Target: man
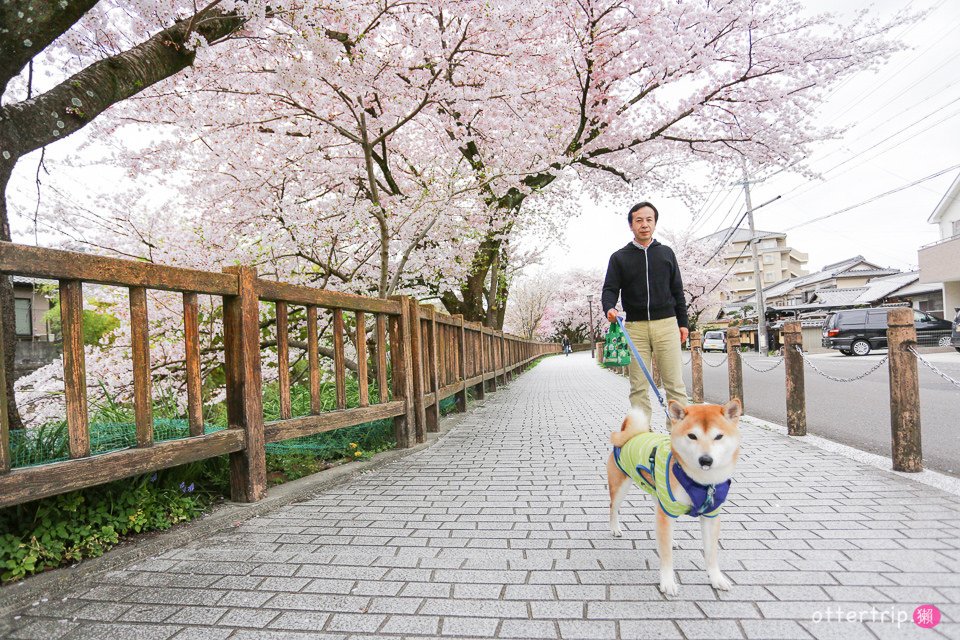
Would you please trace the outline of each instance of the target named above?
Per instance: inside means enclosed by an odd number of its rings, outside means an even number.
[[[689,335],[687,311],[680,271],[673,250],[652,238],[659,218],[657,209],[650,202],[642,202],[629,209],[628,220],[634,239],[610,257],[603,288],[601,301],[609,322],[616,322],[618,299],[622,300],[628,334],[649,369],[655,358],[669,400],[675,400],[685,406],[688,400],[682,376],[681,346]],[[629,368],[631,406],[651,413],[648,382],[638,364],[632,358]]]

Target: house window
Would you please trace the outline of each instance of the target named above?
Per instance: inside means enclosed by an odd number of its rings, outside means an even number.
[[[776,248],[777,244],[776,239],[766,239],[761,242],[761,246],[764,248]]]
[[[15,298],[15,331],[17,336],[32,336],[32,307],[30,298]]]
[[[774,272],[768,271],[766,272],[765,273],[765,280],[769,282],[775,281],[776,277]]]
[[[774,256],[769,254],[763,256],[763,260],[764,264],[774,264]]]

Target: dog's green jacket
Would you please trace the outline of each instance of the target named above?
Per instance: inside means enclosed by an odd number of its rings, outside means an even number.
[[[614,448],[614,457],[617,464],[624,473],[632,478],[637,485],[656,499],[664,513],[673,518],[690,513],[690,506],[678,502],[674,497],[670,486],[668,472],[672,462],[670,435],[648,432],[633,437],[621,448]],[[701,514],[707,517],[715,517],[720,511],[719,505],[715,510]],[[640,472],[641,469],[647,472],[654,482],[652,484],[646,480]]]

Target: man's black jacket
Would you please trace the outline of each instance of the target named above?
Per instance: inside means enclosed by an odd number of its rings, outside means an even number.
[[[679,327],[688,327],[688,317],[681,276],[674,252],[667,246],[655,240],[644,250],[631,242],[611,255],[602,291],[602,307],[605,312],[616,306],[618,299],[622,300],[627,321],[654,320],[676,316]]]

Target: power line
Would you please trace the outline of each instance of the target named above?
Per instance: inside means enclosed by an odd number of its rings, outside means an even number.
[[[898,192],[909,188],[932,179],[956,169],[960,168],[960,163],[954,165],[924,177],[907,184],[869,198],[861,202],[825,215],[789,227],[785,230],[788,231],[844,213]]]
[[[947,116],[916,133],[911,137],[899,142],[880,152],[872,155],[844,171],[829,178],[808,181],[794,187],[783,194],[784,197],[800,189],[808,187],[793,197],[799,197],[824,184],[839,177],[845,173],[877,156],[884,154],[914,139],[918,135],[927,131],[931,128],[960,115],[960,110]],[[878,142],[838,163],[823,172],[825,174],[829,173],[880,145],[905,132],[922,121],[939,113],[938,109],[917,120],[903,128],[885,137]],[[945,106],[958,102],[960,98],[956,98]]]

